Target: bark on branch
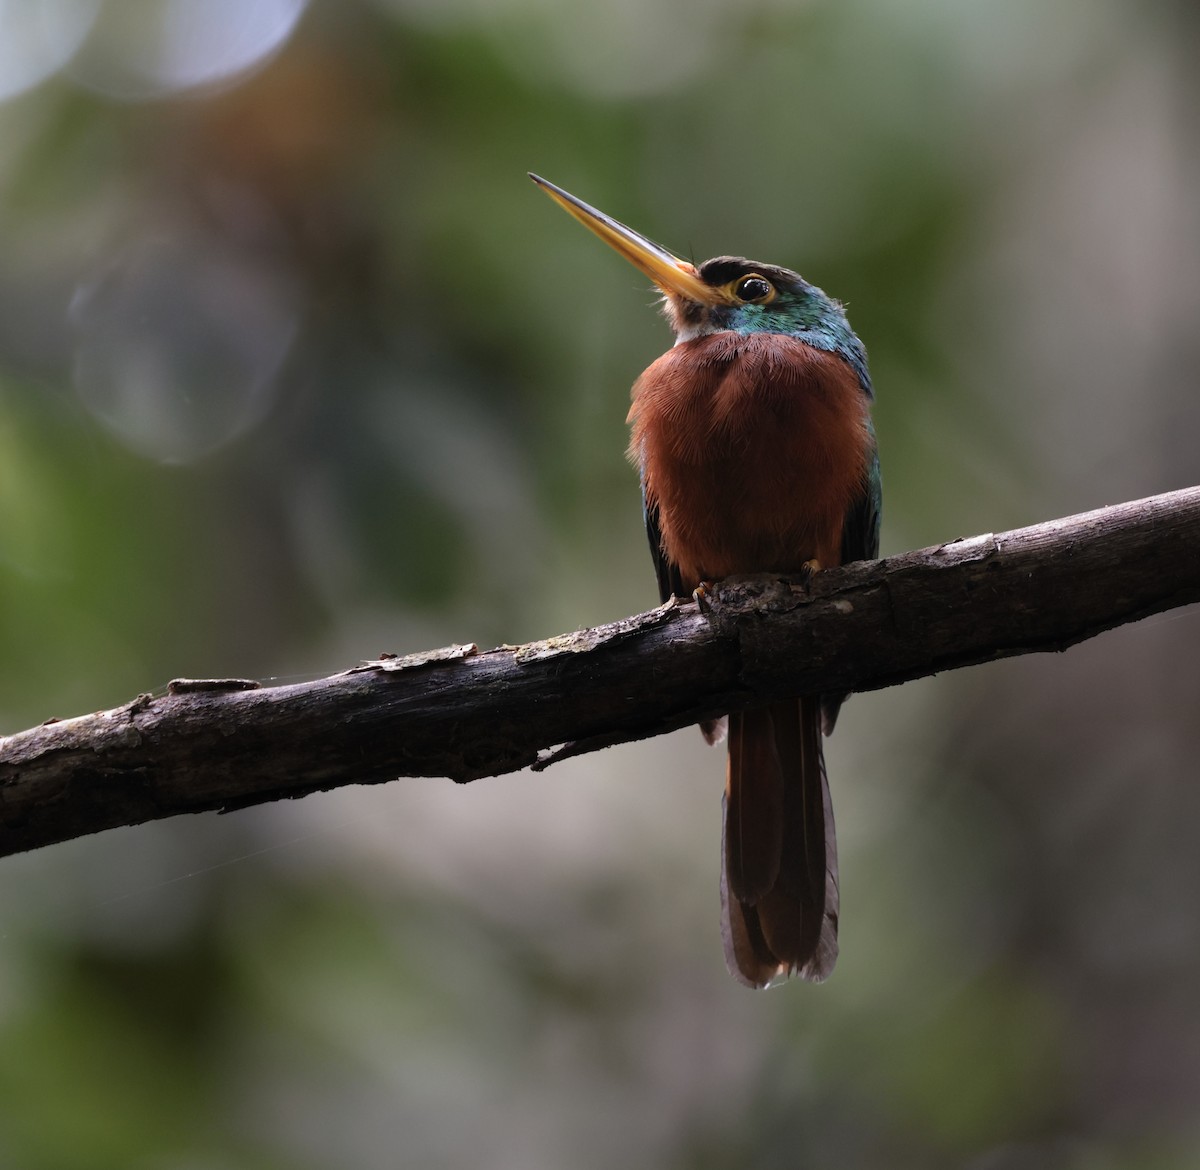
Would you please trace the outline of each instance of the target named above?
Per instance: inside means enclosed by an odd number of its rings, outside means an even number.
[[[469,645],[374,661],[317,681],[271,688],[240,680],[176,680],[164,696],[143,695],[116,709],[45,724],[0,740],[0,857],[102,830],[189,812],[232,809],[352,783],[378,783],[402,776],[446,776],[465,782],[652,735],[789,694],[867,690],[1009,655],[1063,649],[1112,627],[1200,599],[1200,488],[1191,488],[999,534],[989,534],[817,574],[807,586],[764,577],[729,580],[715,590],[703,612],[694,601],[675,603],[609,625],[485,653]]]

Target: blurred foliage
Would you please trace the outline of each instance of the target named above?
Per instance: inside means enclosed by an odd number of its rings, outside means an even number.
[[[885,551],[1012,526],[1198,481],[1195,317],[1200,307],[1200,21],[1191,5],[1128,0],[980,3],[802,0],[594,5],[465,0],[49,0],[0,10],[0,729],[115,704],[180,674],[288,678],[454,641],[514,642],[637,612],[655,599],[624,435],[628,385],[670,340],[641,278],[540,197],[523,175],[533,168],[683,254],[738,252],[793,266],[843,300],[871,352],[885,473]],[[1198,925],[1196,613],[1188,611],[1127,628],[1052,659],[1020,659],[853,700],[828,748],[843,850],[843,958],[831,983],[750,995],[725,977],[715,925],[720,757],[684,734],[466,788],[418,781],[110,833],[0,862],[0,1166],[23,1170],[243,1167],[928,1167],[1185,1168],[1200,1159],[1200,929]]]

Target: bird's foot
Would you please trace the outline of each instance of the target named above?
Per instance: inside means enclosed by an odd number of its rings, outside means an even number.
[[[806,588],[808,588],[815,573],[819,572],[822,567],[819,561],[814,558],[803,563],[801,567],[799,579],[801,584]]]
[[[714,590],[714,582],[701,581],[692,593],[692,597],[701,613],[708,614],[712,612],[710,597]]]

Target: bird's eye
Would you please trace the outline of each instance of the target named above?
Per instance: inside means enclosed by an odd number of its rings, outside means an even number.
[[[735,293],[739,300],[746,303],[762,303],[772,298],[775,290],[768,280],[756,273],[742,278],[737,282]]]

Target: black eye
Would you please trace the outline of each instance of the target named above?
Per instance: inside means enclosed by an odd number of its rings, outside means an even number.
[[[769,298],[774,291],[772,285],[764,278],[758,275],[750,275],[741,279],[736,286],[736,295],[742,302],[762,302]]]

